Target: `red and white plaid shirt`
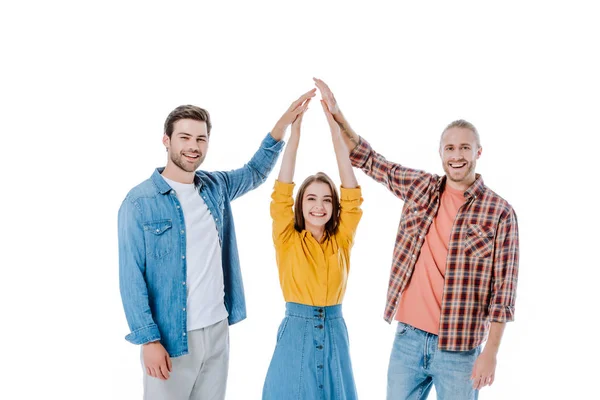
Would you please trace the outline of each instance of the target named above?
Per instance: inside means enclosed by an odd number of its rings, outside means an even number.
[[[453,225],[449,242],[439,328],[438,349],[450,351],[468,351],[480,345],[487,337],[491,322],[513,321],[518,271],[518,227],[516,215],[510,204],[484,185],[482,178],[478,173],[476,180],[464,193],[466,202],[459,210]],[[369,176],[383,184],[398,197],[404,201],[403,209],[395,244],[384,318],[390,324],[397,310],[399,297],[408,284],[412,274],[427,232],[438,211],[441,194],[447,178],[408,168],[388,161],[373,150],[362,137],[359,144],[349,155],[353,166],[360,168]]]

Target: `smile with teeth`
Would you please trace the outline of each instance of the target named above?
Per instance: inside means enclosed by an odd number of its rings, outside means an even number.
[[[450,162],[449,164],[451,168],[459,169],[463,167],[468,163],[464,162],[456,162],[454,163]]]
[[[200,155],[196,153],[181,153],[186,157],[194,160],[200,157]]]
[[[323,217],[327,214],[323,213],[310,212],[310,215],[316,217]]]

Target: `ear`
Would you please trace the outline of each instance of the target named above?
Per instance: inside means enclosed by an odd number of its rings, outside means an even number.
[[[162,141],[164,146],[167,148],[167,152],[170,145],[170,138],[165,134],[164,133]]]
[[[482,153],[482,147],[479,147],[477,151],[477,154],[476,159],[479,159]]]

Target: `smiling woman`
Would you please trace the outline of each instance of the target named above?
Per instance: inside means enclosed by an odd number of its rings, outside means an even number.
[[[286,302],[286,315],[279,328],[276,347],[267,374],[263,390],[263,399],[303,398],[356,399],[357,395],[350,358],[348,333],[342,314],[342,301],[345,293],[350,263],[350,251],[353,244],[355,232],[362,215],[361,205],[362,197],[348,157],[349,153],[340,136],[340,131],[326,105],[322,102],[323,109],[328,120],[342,184],[340,197],[331,178],[320,172],[305,179],[298,191],[295,202],[292,197],[295,162],[299,142],[303,112],[292,123],[292,133],[284,154],[278,179],[275,183],[271,205],[271,216],[273,220],[273,240],[275,244],[280,283]]]

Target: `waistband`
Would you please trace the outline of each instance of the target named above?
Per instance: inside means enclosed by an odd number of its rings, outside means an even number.
[[[313,306],[289,302],[286,302],[286,316],[291,316],[310,319],[319,319],[324,320],[328,319],[343,318],[342,311],[342,305],[340,304],[332,306]]]

